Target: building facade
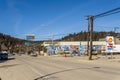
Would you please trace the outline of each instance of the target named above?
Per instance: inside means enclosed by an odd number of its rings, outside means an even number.
[[[82,55],[80,54],[84,55],[87,54],[88,42],[86,41],[58,41],[50,42],[52,41],[47,41],[42,44],[47,47],[47,54],[50,55],[58,54],[66,52],[71,54]],[[100,51],[104,51],[106,48],[106,41],[93,41],[93,50]]]

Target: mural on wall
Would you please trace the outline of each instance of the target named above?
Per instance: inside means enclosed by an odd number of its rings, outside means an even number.
[[[67,52],[68,53],[72,54],[73,55],[86,55],[87,53],[87,45],[63,45],[61,46],[49,46],[47,47],[47,51],[48,55],[53,55]],[[95,51],[99,51],[103,50],[104,46],[100,45],[93,45],[93,50]]]
[[[87,51],[87,46],[85,45],[80,45],[79,48],[81,55],[85,55]]]

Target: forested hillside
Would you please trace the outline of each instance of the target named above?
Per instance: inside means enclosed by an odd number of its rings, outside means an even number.
[[[42,45],[43,41],[30,41],[26,40],[13,37],[12,36],[1,33],[0,32],[0,51],[2,51],[2,47],[1,46],[4,45],[7,49],[7,51],[14,52],[19,52],[20,51],[25,52],[26,50],[30,51],[28,50],[33,50],[33,48],[35,48],[41,50],[38,48],[41,48],[41,43]],[[26,46],[26,43],[29,43],[29,45],[27,44]]]
[[[70,34],[66,36],[61,39],[63,41],[87,41],[88,32],[83,31],[85,32],[80,31],[82,32],[71,34]],[[93,32],[93,39],[94,41],[98,41],[100,38],[104,38],[108,35],[113,36],[118,36],[120,34],[113,32]]]
[[[20,39],[13,37],[12,37],[9,35],[7,35],[0,33],[0,52],[1,50],[1,45],[4,44],[7,48],[7,49],[11,51],[15,51],[15,52],[19,50],[17,49],[26,50],[26,47],[29,47],[25,45],[25,42],[29,42],[26,40]],[[71,34],[70,34],[66,36],[59,40],[62,41],[87,41],[88,32],[83,31],[85,32],[80,31],[82,32]],[[100,38],[104,38],[108,35],[111,36],[115,36],[120,38],[119,34],[120,35],[119,33],[109,32],[93,32],[93,39],[94,41],[98,41]],[[42,41],[29,41],[31,44],[32,47],[34,43],[34,47],[35,47],[40,50],[40,47],[36,45],[40,44],[38,45],[40,45],[44,42]]]
[[[16,46],[24,44],[25,40],[20,39],[12,37],[9,35],[7,35],[0,33],[0,51],[1,49],[1,45],[4,44],[7,48],[8,49],[14,49]]]

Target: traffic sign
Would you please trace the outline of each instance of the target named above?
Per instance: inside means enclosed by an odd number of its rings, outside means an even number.
[[[25,42],[26,47],[27,46],[30,46],[30,42]]]

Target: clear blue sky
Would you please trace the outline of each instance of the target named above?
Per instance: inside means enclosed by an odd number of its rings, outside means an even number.
[[[83,31],[87,31],[87,21],[85,16],[88,15],[94,15],[113,9],[117,7],[120,7],[120,0],[0,0],[0,32],[6,34],[8,34],[12,36],[24,39],[26,38],[26,34],[35,34],[36,38],[38,39],[49,38],[47,37],[56,34],[66,34],[70,33]],[[95,20],[94,25],[94,31],[112,31],[114,27],[120,27],[120,13],[116,14],[101,18]],[[55,36],[55,38],[59,38],[64,35],[60,35],[62,36]],[[119,28],[118,31],[120,30]]]

